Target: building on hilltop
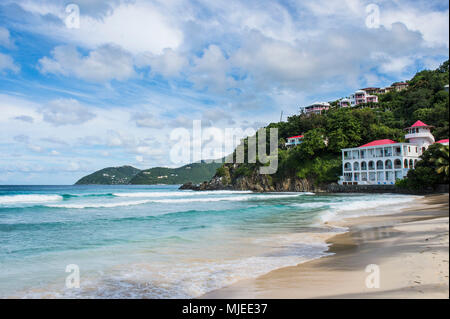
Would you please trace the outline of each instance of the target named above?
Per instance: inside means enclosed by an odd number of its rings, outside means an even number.
[[[393,88],[393,90],[397,91],[401,91],[408,88],[409,84],[406,82],[396,82],[391,85],[391,88]]]
[[[312,104],[303,108],[301,111],[302,113],[309,114],[320,114],[324,111],[328,110],[330,106],[331,105],[327,102],[316,102]]]
[[[301,144],[303,141],[304,136],[302,135],[298,135],[296,136],[288,137],[286,142],[285,145],[287,147],[295,146]]]
[[[432,127],[420,121],[418,121],[410,127],[406,128],[407,132],[405,136],[407,142],[403,143],[398,143],[389,139],[377,140],[355,148],[348,148],[342,149],[342,168],[343,174],[339,180],[339,184],[346,185],[358,185],[395,184],[396,180],[404,178],[407,174],[408,170],[414,168],[421,155],[429,146],[435,142],[434,137],[430,131]],[[448,140],[441,140],[443,145],[447,141],[448,146]]]

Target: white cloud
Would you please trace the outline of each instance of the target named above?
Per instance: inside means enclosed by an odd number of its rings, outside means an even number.
[[[2,73],[7,70],[8,70],[14,73],[18,73],[20,71],[20,67],[16,64],[11,56],[1,53],[0,54],[0,73]]]
[[[41,109],[43,116],[43,120],[56,126],[63,125],[72,125],[81,124],[93,119],[96,115],[90,111],[87,107],[81,105],[77,100],[71,99],[58,99],[52,101],[46,105]]]
[[[152,114],[145,112],[141,112],[137,113],[132,116],[132,120],[136,122],[136,126],[146,128],[161,128],[164,126],[164,122],[159,119],[158,119]]]
[[[64,23],[48,26],[40,26],[36,31],[72,44],[79,45],[93,49],[102,45],[112,43],[122,47],[135,54],[149,52],[153,54],[161,54],[166,47],[176,49],[181,43],[183,39],[183,34],[177,27],[178,19],[165,10],[165,4],[140,0],[105,2],[95,1],[97,5],[91,3],[92,1],[83,0],[81,4],[77,1],[80,6],[80,29],[69,29],[65,27]],[[21,6],[31,12],[44,16],[48,14],[58,18],[63,22],[66,17],[65,8],[66,2],[55,3],[51,1],[44,1],[38,4],[27,1],[22,1]]]
[[[15,47],[14,42],[11,38],[10,35],[9,30],[5,28],[0,26],[0,46],[2,46],[10,49]]]
[[[235,84],[234,80],[226,74],[230,66],[228,59],[224,55],[219,46],[215,45],[211,45],[203,51],[203,55],[200,58],[196,57],[193,59],[194,66],[190,71],[191,74],[189,78],[199,89],[203,89],[206,87],[212,90],[224,91]]]
[[[165,48],[162,53],[157,55],[149,53],[138,55],[137,60],[137,65],[142,67],[143,66],[149,65],[153,73],[157,73],[162,75],[166,77],[171,77],[178,76],[180,72],[188,63],[188,59],[184,56],[169,48]]]
[[[133,59],[130,55],[120,48],[114,45],[104,45],[95,50],[89,52],[87,56],[82,56],[74,46],[58,46],[53,49],[51,58],[45,57],[39,60],[39,65],[40,71],[44,74],[50,73],[54,74],[58,74],[66,76],[72,76],[89,81],[96,82],[105,82],[113,79],[123,81],[135,76],[134,64]]]
[[[136,161],[138,161],[140,163],[144,162],[144,157],[140,155],[138,155],[135,157]]]
[[[13,119],[29,123],[33,123],[34,121],[33,117],[25,115],[20,115],[22,116],[17,116],[13,118]]]

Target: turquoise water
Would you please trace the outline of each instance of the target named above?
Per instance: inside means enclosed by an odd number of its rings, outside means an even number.
[[[40,298],[44,297],[109,298],[186,298],[199,296],[204,293],[230,284],[239,280],[258,276],[280,267],[291,265],[326,255],[325,238],[344,230],[329,226],[324,221],[367,214],[379,214],[401,208],[417,197],[396,195],[317,195],[310,193],[283,193],[263,194],[229,191],[207,192],[179,191],[176,186],[0,186],[0,297],[17,297]],[[65,282],[68,275],[65,271],[68,264],[78,265],[80,273],[80,288],[66,288]]]

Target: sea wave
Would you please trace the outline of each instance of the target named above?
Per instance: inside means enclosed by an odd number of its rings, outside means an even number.
[[[250,191],[229,191],[223,190],[225,191],[199,191],[201,192],[193,191],[189,191],[167,192],[143,192],[113,193],[114,196],[119,197],[145,198],[150,197],[148,198],[163,197],[177,197],[209,195],[221,195],[244,194],[253,193]]]
[[[283,198],[290,198],[298,196],[298,194],[269,195],[263,194],[259,194],[257,195],[246,195],[236,196],[218,197],[210,198],[212,197],[198,198],[187,198],[165,199],[147,199],[132,201],[113,202],[107,203],[104,202],[100,203],[75,203],[53,204],[44,205],[44,206],[54,208],[80,209],[89,208],[108,208],[140,205],[150,203],[171,203],[175,204],[180,203],[211,202],[230,201],[240,201],[261,200],[265,200]]]
[[[364,216],[379,215],[396,212],[406,207],[406,205],[412,201],[417,200],[421,196],[413,196],[401,197],[371,199],[351,201],[332,203],[329,209],[320,216],[321,220],[325,222],[347,218]]]
[[[59,201],[63,199],[63,197],[59,195],[48,195],[32,194],[28,194],[26,195],[14,195],[0,196],[0,205],[5,204],[10,204],[31,203],[40,203],[54,201]]]

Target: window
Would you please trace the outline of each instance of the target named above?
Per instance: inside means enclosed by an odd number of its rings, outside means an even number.
[[[408,161],[406,158],[404,161],[404,168],[408,168]]]
[[[347,162],[348,163],[345,163],[344,167],[344,171],[351,171],[352,169],[351,164]]]
[[[369,170],[375,170],[375,165],[374,161],[369,161],[369,165],[367,166],[369,166]]]
[[[384,149],[384,155],[385,157],[389,157],[392,156],[392,147],[387,147],[385,148]]]
[[[394,167],[395,169],[399,169],[403,168],[400,166],[402,166],[401,161],[400,159],[395,159],[394,163]]]
[[[381,182],[384,181],[384,176],[383,172],[377,172],[377,181]]]
[[[410,159],[409,162],[409,167],[410,169],[414,168],[414,163],[412,159]]]
[[[385,163],[385,168],[388,169],[392,169],[392,161],[390,160],[386,160]]]
[[[359,169],[359,164],[360,163],[356,162],[353,164],[353,167],[354,171],[358,171]]]
[[[395,180],[403,179],[402,178],[402,172],[401,170],[397,170],[396,172],[395,170]]]
[[[383,157],[383,148],[377,148],[376,151],[376,157]]]
[[[367,173],[361,173],[361,181],[367,181]]]
[[[377,160],[377,170],[383,170],[384,169],[383,165],[383,161],[379,160],[378,162]]]
[[[367,169],[367,164],[364,160],[362,163],[361,161],[361,170],[362,170],[366,171]]]
[[[376,181],[376,176],[375,172],[370,172],[369,175],[369,180],[372,181]]]
[[[387,171],[385,172],[386,178],[385,177],[386,181],[392,181],[393,179],[393,172],[391,171]]]

